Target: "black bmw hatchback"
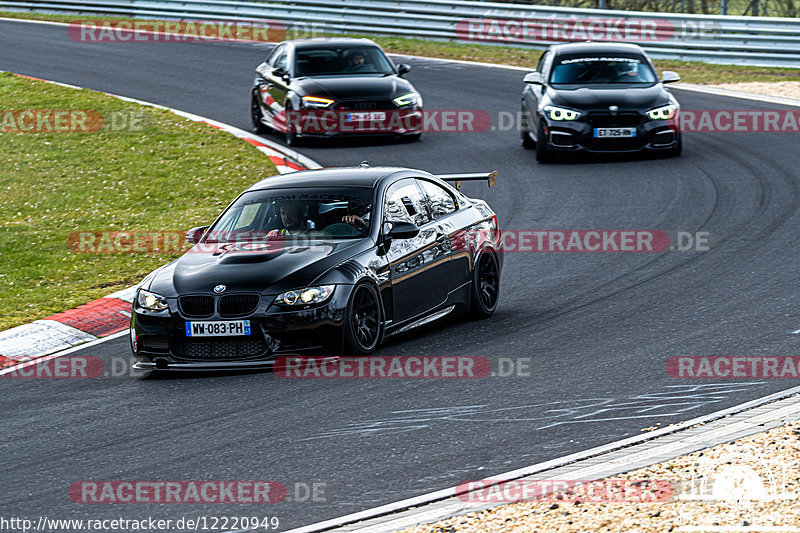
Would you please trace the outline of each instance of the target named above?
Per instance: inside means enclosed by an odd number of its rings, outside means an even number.
[[[551,162],[557,154],[580,152],[623,152],[648,151],[678,156],[683,148],[678,123],[679,103],[664,84],[680,80],[676,73],[666,70],[660,80],[651,61],[640,47],[632,44],[590,43],[556,44],[547,49],[540,59],[537,70],[525,76],[522,98],[522,117],[521,140],[524,148],[535,148],[538,162]]]
[[[149,274],[138,287],[132,314],[131,342],[138,369],[213,369],[270,366],[279,355],[362,355],[370,353],[384,338],[457,312],[469,312],[478,319],[493,315],[498,302],[502,255],[496,216],[484,201],[466,197],[443,180],[487,180],[493,185],[496,174],[434,176],[422,171],[398,168],[362,167],[306,171],[260,181],[239,196],[210,227],[195,228],[187,233],[187,241],[196,245],[177,260]]]
[[[273,130],[284,134],[288,145],[295,145],[311,138],[320,139],[345,136],[382,135],[415,139],[420,137],[422,125],[422,97],[410,82],[401,77],[411,69],[407,64],[395,65],[375,42],[366,39],[337,38],[294,40],[279,43],[256,69],[251,96],[251,119],[257,133]]]

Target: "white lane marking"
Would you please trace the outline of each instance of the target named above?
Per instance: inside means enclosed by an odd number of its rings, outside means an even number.
[[[114,298],[119,299],[125,301],[132,304],[138,285],[136,285],[117,291],[106,296],[103,298]]]
[[[678,83],[674,85],[674,89],[685,90],[719,96],[729,97],[776,104],[783,105],[800,107],[800,99],[776,96],[772,96],[720,88],[686,83]]]
[[[790,333],[793,334],[791,335],[800,334],[800,329],[796,330]]]
[[[0,355],[12,360],[23,361],[36,357],[53,353],[80,344],[95,340],[97,337],[71,326],[52,320],[45,319],[22,325],[0,332]]]
[[[61,351],[57,353],[33,359],[22,364],[7,368],[0,371],[0,375],[2,375],[16,371],[36,364],[63,356],[71,353],[98,345],[103,343],[129,334],[130,330],[127,329],[120,332],[104,337]]]

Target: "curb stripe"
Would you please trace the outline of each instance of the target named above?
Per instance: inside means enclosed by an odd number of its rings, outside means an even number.
[[[103,297],[73,309],[56,314],[46,318],[75,328],[98,337],[103,337],[129,328],[131,313],[131,303],[120,299]]]

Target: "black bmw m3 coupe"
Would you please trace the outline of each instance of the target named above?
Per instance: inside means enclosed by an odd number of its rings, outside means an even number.
[[[491,316],[497,307],[503,258],[496,216],[484,201],[467,197],[445,181],[486,180],[493,186],[497,173],[436,176],[414,169],[363,166],[306,171],[259,181],[234,200],[211,226],[195,228],[187,232],[187,241],[196,245],[180,258],[154,271],[139,284],[132,312],[131,344],[139,369],[212,369],[269,366],[279,354],[362,355],[370,353],[384,338],[454,313],[465,312],[482,319]]]

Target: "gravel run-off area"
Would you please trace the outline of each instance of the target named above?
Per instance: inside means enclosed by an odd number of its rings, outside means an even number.
[[[537,499],[501,505],[487,510],[454,517],[432,524],[405,529],[403,533],[503,532],[631,532],[726,531],[800,531],[800,420],[790,424],[620,475],[611,479],[590,483]],[[629,487],[619,492],[603,491],[602,487]],[[631,487],[650,487],[646,490],[627,490]],[[489,491],[482,491],[482,498],[491,498]],[[502,491],[495,491],[494,497],[501,498]],[[505,491],[512,495],[520,492]]]
[[[729,83],[713,85],[715,87],[726,89],[772,96],[777,96],[800,99],[800,82],[796,81],[779,81],[777,82],[749,82]]]

